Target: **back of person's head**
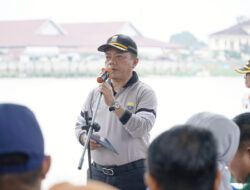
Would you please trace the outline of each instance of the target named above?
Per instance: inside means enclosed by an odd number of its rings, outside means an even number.
[[[238,126],[240,130],[240,136],[239,151],[243,150],[244,148],[250,146],[250,112],[248,112],[240,114],[233,118],[233,120]]]
[[[249,112],[247,113],[243,113],[236,116],[233,120],[238,126],[240,130],[240,141],[239,146],[237,152],[234,157],[229,166],[229,168],[233,177],[236,182],[240,183],[244,183],[248,182],[250,175],[250,114]]]
[[[196,126],[194,127],[207,129],[211,131],[215,138],[217,145],[217,156],[218,168],[221,172],[222,177],[221,184],[219,188],[221,190],[225,190],[230,189],[232,188],[230,182],[231,175],[230,172],[227,167],[232,160],[238,148],[239,142],[240,132],[236,124],[230,119],[222,115],[208,112],[202,112],[195,114],[190,118],[189,118],[186,124]]]
[[[181,125],[172,128],[158,136],[149,146],[147,158],[147,167],[146,182],[151,190],[201,190],[211,190],[218,187],[219,180],[219,173],[217,172],[216,155],[216,144],[212,133],[205,129],[192,128],[194,127],[185,125]]]
[[[226,165],[228,165],[232,159],[238,148],[239,142],[240,132],[236,124],[230,119],[222,115],[209,112],[201,112],[196,114],[194,114],[191,118],[190,117],[186,123],[187,124],[194,125],[195,127],[208,129],[212,132],[217,142],[218,154],[218,156],[217,156],[219,164]]]
[[[24,106],[15,104],[0,104],[0,190],[23,189],[40,189],[40,180],[44,178],[46,174],[49,169],[50,163],[50,158],[44,155],[44,142],[41,130],[33,112],[28,108]]]

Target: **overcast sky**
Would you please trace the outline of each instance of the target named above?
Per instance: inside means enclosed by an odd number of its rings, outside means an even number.
[[[184,31],[189,31],[195,35],[200,40],[207,41],[207,35],[226,28],[232,25],[236,24],[236,18],[239,16],[245,16],[250,18],[250,0],[122,0],[124,1],[118,0],[0,0],[0,20],[40,19],[49,18],[56,22],[92,22],[115,21],[129,21],[145,36],[166,41],[168,42],[170,35]]]

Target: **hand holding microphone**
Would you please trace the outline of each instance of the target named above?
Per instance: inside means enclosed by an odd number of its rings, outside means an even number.
[[[112,78],[111,73],[112,69],[110,68],[107,69],[103,68],[102,67],[102,72],[98,78],[97,79],[98,84],[99,83],[103,83],[104,82],[109,78],[111,79]]]
[[[107,69],[103,68],[102,67],[102,72],[98,78],[97,77],[97,82],[100,83],[99,88],[100,93],[104,96],[104,100],[106,104],[106,105],[110,106],[112,105],[114,101],[114,97],[113,92],[111,85],[105,82],[108,78],[111,78],[111,73],[112,69],[110,68]]]

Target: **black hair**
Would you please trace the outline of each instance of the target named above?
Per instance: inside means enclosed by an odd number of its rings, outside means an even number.
[[[6,174],[1,172],[1,169],[0,172],[0,190],[5,189],[5,184],[7,184],[14,181],[17,182],[17,181],[22,184],[29,185],[27,186],[33,187],[37,185],[42,170],[42,166],[40,166],[35,169],[31,171],[20,173],[8,173]],[[8,154],[0,155],[0,167],[1,165],[6,166],[20,165],[27,164],[25,163],[29,160],[28,156],[22,153],[10,153],[12,154]],[[6,187],[7,189],[9,188],[7,187]]]
[[[233,120],[238,126],[240,130],[240,138],[239,149],[237,150],[243,150],[246,146],[250,146],[250,112],[246,112],[238,115],[233,118]]]
[[[131,52],[129,52],[131,56],[131,58],[136,59],[134,58],[138,58],[138,55],[135,54]]]
[[[216,145],[215,140],[211,132],[205,129],[195,128],[189,125],[181,125],[172,128],[169,130],[163,133],[154,140],[149,147],[147,158],[147,170],[156,180],[162,190],[213,190],[217,169],[216,158]]]

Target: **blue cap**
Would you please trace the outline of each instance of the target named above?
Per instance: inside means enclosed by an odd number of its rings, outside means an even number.
[[[33,112],[28,108],[24,106],[20,105],[12,104],[0,104],[0,158],[4,156],[4,155],[19,154],[25,155],[27,157],[27,161],[25,163],[16,165],[8,164],[7,165],[3,162],[0,162],[0,174],[17,173],[22,173],[33,170],[37,168],[41,165],[44,158],[44,142],[41,130]]]

